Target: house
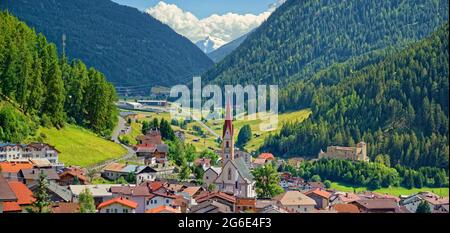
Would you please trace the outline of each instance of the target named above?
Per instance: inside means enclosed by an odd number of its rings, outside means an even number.
[[[47,181],[52,182],[58,182],[59,180],[59,176],[56,172],[56,170],[52,168],[50,169],[38,169],[35,168],[31,169],[21,169],[18,176],[21,181],[29,187],[30,187],[37,184],[40,178],[40,174],[44,174],[46,178]]]
[[[76,184],[80,184],[84,185],[89,184],[89,179],[86,175],[86,174],[85,170],[79,167],[68,167],[60,174],[59,175],[59,179],[58,183],[63,186],[66,186]]]
[[[262,159],[270,161],[274,161],[275,159],[274,155],[270,153],[261,153],[258,157],[258,159]]]
[[[325,185],[321,182],[310,182],[306,181],[298,184],[298,189],[301,191],[305,192],[316,189],[325,189]]]
[[[357,206],[353,204],[346,204],[341,203],[337,204],[336,203],[333,207],[332,205],[332,209],[336,210],[337,213],[360,213],[358,206]]]
[[[41,169],[46,168],[52,168],[53,166],[53,164],[46,158],[33,158],[28,160],[33,164],[33,167]]]
[[[192,206],[197,205],[195,199],[189,196],[187,195],[189,194],[182,192],[184,193],[179,194],[177,197],[172,203],[173,208],[178,210],[182,213],[186,213],[189,212],[189,208]]]
[[[332,146],[327,147],[327,151],[326,152],[320,151],[318,157],[319,159],[324,158],[343,159],[347,159],[357,161],[369,161],[369,159],[367,155],[367,146],[365,142],[360,142],[354,147]]]
[[[211,159],[209,158],[196,158],[194,161],[194,165],[198,167],[199,166],[200,166],[204,169],[202,170],[207,170],[210,166],[211,168]]]
[[[257,212],[260,213],[268,214],[279,213],[289,213],[288,211],[274,204],[270,204],[272,205],[269,205],[265,207],[259,211]]]
[[[189,197],[194,198],[198,196],[201,192],[205,191],[203,187],[199,186],[194,186],[190,187],[187,187],[180,192],[185,193],[189,196]]]
[[[288,191],[286,192],[278,195],[273,198],[273,199],[277,201],[277,205],[282,208],[283,208],[288,211],[294,213],[309,213],[313,211],[315,206],[317,205],[315,201],[311,198],[298,191]]]
[[[47,190],[46,190],[49,196],[49,199],[53,202],[70,202],[72,199],[72,192],[70,191],[68,186],[62,186],[55,182],[50,180],[49,182],[48,180]],[[28,187],[34,192],[36,191],[38,187],[38,183],[34,183],[33,185],[29,186]]]
[[[155,177],[156,170],[148,166],[134,165],[130,164],[122,168],[121,173],[126,177],[132,177],[136,180],[137,184],[143,183],[145,181],[150,180],[150,181],[154,180],[156,176]]]
[[[173,206],[173,202],[178,196],[168,190],[164,188],[163,188],[156,191],[152,192],[152,196],[151,196],[146,199],[145,208],[146,211],[160,206],[163,205]]]
[[[8,183],[6,179],[1,176],[0,177],[0,213],[3,213],[3,211],[5,207],[5,203],[14,202],[18,201],[18,199]],[[9,209],[8,203],[7,205],[7,209]]]
[[[26,185],[21,182],[17,181],[9,181],[8,184],[10,188],[14,193],[17,198],[17,201],[10,202],[6,202],[4,205],[3,210],[4,213],[11,212],[26,212],[26,208],[31,207],[32,203],[36,200],[35,199],[32,192]]]
[[[52,204],[51,208],[51,212],[54,213],[79,213],[80,211],[80,207],[78,203],[74,203],[70,202],[71,203],[61,202],[56,202]]]
[[[24,170],[33,168],[33,164],[31,162],[27,161],[15,161],[13,162],[0,162],[0,168],[2,176],[8,180],[18,180],[19,178],[19,174],[20,170],[24,169]]]
[[[163,144],[162,140],[162,136],[160,131],[156,128],[152,128],[144,135],[139,135],[136,139],[138,142],[138,144],[142,144],[155,145]]]
[[[117,197],[103,202],[99,204],[97,208],[99,213],[135,213],[135,211],[138,205],[136,202],[120,197]]]
[[[277,201],[276,200],[268,199],[257,199],[255,203],[255,208],[258,213],[262,211],[265,207],[272,205],[276,205],[277,203]]]
[[[124,176],[125,178],[126,174],[127,173],[122,172],[123,168],[127,165],[123,164],[115,163],[110,163],[104,168],[101,174],[103,177],[109,180],[117,180],[119,177]]]
[[[25,159],[46,159],[54,166],[59,167],[63,167],[63,164],[60,164],[58,160],[58,153],[61,153],[55,148],[47,144],[41,143],[20,144],[4,143],[0,143],[0,161],[7,161]]]
[[[201,194],[196,197],[196,201],[199,205],[204,202],[208,201],[212,201],[220,203],[227,206],[230,211],[233,212],[235,211],[236,197],[227,194],[222,192],[206,192]]]
[[[161,206],[145,211],[145,213],[159,213],[157,214],[166,213],[181,213],[181,211],[172,207],[165,205],[161,205]]]
[[[191,208],[190,213],[233,213],[233,210],[227,205],[217,201],[213,200],[207,200]]]
[[[140,144],[135,147],[136,155],[138,157],[143,157],[146,165],[152,165],[156,163],[167,163],[168,147],[166,144],[153,144],[143,143],[145,144]]]
[[[332,194],[322,189],[313,189],[315,190],[311,190],[305,193],[305,195],[311,198],[316,202],[316,206],[314,206],[318,209],[327,209],[329,206],[329,200]]]
[[[113,198],[113,194],[110,192],[111,188],[112,187],[123,186],[120,184],[97,184],[95,185],[70,185],[69,188],[72,194],[72,200],[70,201],[77,203],[79,195],[86,189],[90,191],[93,196],[95,204],[97,205],[105,201]]]
[[[216,167],[212,166],[207,169],[206,169],[204,174],[203,176],[203,180],[206,186],[210,186],[209,185],[214,183],[214,182],[221,173],[222,169],[221,167]]]
[[[242,212],[247,213],[255,213],[256,211],[256,198],[236,198],[235,210],[237,214]]]
[[[449,199],[448,197],[444,198],[442,198],[435,194],[431,192],[419,192],[421,193],[414,194],[410,196],[409,196],[400,202],[401,206],[404,206],[409,212],[414,213],[416,212],[417,208],[421,202],[425,201],[429,205],[432,212],[441,213],[448,213],[449,208]]]
[[[401,212],[400,206],[398,204],[395,200],[391,199],[380,199],[376,198],[378,199],[364,199],[355,201],[349,204],[353,204],[356,205],[361,213],[397,213]]]
[[[335,192],[330,196],[329,201],[330,205],[333,206],[337,204],[347,204],[362,199],[361,197],[354,193],[348,192]]]
[[[269,160],[262,158],[258,158],[254,159],[252,163],[254,168],[261,167],[265,165],[265,164],[269,162]]]
[[[146,203],[148,199],[153,197],[154,195],[151,193],[157,190],[153,190],[152,186],[146,184],[145,182],[144,185],[133,186],[127,185],[128,186],[123,186],[111,187],[110,192],[112,193],[113,197],[123,197],[129,200],[131,200],[137,203],[138,205],[136,209],[136,213],[144,213],[146,210]]]

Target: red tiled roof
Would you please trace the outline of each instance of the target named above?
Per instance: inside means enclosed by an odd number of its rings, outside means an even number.
[[[322,197],[326,199],[329,199],[331,195],[332,194],[322,189],[317,188],[315,189],[307,192],[305,193],[308,197],[311,194],[315,194]]]
[[[16,181],[10,181],[8,183],[11,188],[11,189],[15,194],[17,196],[18,200],[16,201],[18,205],[28,205],[32,204],[35,200],[35,199],[31,190],[24,184],[20,182]]]
[[[236,205],[239,206],[256,206],[256,199],[246,198],[236,198]]]
[[[18,203],[16,202],[4,202],[3,205],[3,212],[21,212],[22,210]]]
[[[337,204],[333,206],[335,210],[339,213],[360,213],[359,209],[356,205],[352,204]]]
[[[77,213],[80,211],[80,207],[78,203],[69,203],[61,202],[52,206],[52,213]]]
[[[79,180],[84,182],[88,181],[88,178],[81,173],[80,171],[72,170],[69,170],[65,171],[58,176],[61,178],[65,176],[68,175],[75,177],[78,177]]]
[[[150,188],[153,192],[163,187],[164,185],[165,184],[159,181],[147,181],[143,183],[139,186],[146,186]]]
[[[159,206],[155,208],[147,210],[147,211],[144,212],[146,213],[160,213],[164,212],[177,213],[181,213],[180,210],[170,207],[171,206],[161,205],[163,206]]]
[[[100,209],[115,203],[123,205],[129,207],[133,209],[137,208],[138,204],[138,203],[135,202],[121,197],[119,197],[112,199],[101,203],[100,205],[99,203],[98,209]]]
[[[16,173],[23,169],[31,169],[33,168],[33,164],[30,162],[0,162],[0,167],[1,172],[10,173]]]
[[[261,153],[258,157],[258,158],[263,159],[270,160],[274,160],[275,158],[273,154],[269,153]]]

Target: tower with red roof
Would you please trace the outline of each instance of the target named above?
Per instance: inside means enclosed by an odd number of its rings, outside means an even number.
[[[233,122],[233,116],[231,108],[231,102],[229,98],[226,105],[225,123],[224,121],[222,140],[222,168],[226,163],[226,162],[230,160],[234,160],[234,136],[232,120]]]

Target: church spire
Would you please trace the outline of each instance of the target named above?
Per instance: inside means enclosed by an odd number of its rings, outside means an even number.
[[[222,140],[222,166],[224,166],[228,160],[234,160],[234,131],[232,122],[233,118],[233,117],[230,98],[228,96],[228,100],[226,104],[225,123],[224,121]]]

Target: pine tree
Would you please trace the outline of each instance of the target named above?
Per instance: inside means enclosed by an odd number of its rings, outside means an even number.
[[[48,193],[47,192],[48,186],[48,182],[45,174],[41,172],[39,176],[39,178],[36,191],[33,193],[33,197],[37,200],[32,204],[32,208],[29,208],[28,211],[34,213],[45,213],[50,212],[48,208],[51,203],[50,202],[50,197]]]
[[[431,213],[431,209],[429,205],[426,201],[422,201],[418,206],[416,210],[416,213]]]

